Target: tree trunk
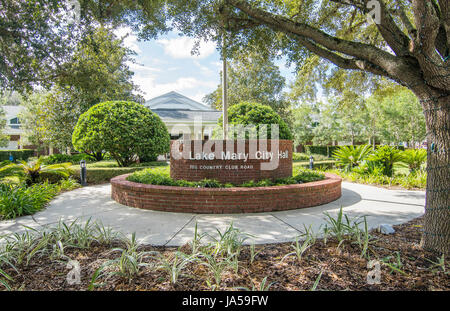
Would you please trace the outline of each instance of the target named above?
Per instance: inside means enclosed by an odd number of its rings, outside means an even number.
[[[450,96],[444,92],[429,91],[427,95],[417,94],[421,100],[424,111],[426,121],[428,153],[427,162],[427,180],[426,201],[423,232],[421,246],[425,249],[435,251],[440,253],[449,254],[450,250],[450,202],[449,198],[450,186],[450,159],[449,155],[450,147],[450,133],[449,129],[450,121]]]

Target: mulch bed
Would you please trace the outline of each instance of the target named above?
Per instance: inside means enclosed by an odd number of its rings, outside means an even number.
[[[294,255],[281,262],[282,258],[293,250],[290,243],[264,245],[255,247],[261,251],[252,264],[250,264],[250,250],[246,245],[241,252],[239,272],[227,271],[223,274],[220,290],[234,290],[241,287],[249,288],[258,287],[266,276],[269,283],[273,283],[269,290],[310,290],[321,272],[322,274],[316,290],[336,290],[379,291],[412,290],[417,291],[450,290],[449,263],[445,264],[445,271],[427,260],[437,262],[440,255],[421,250],[419,246],[421,236],[422,218],[418,218],[405,224],[394,226],[396,232],[390,236],[372,231],[372,236],[377,239],[371,244],[371,259],[381,259],[391,256],[390,263],[396,262],[397,254],[400,254],[402,272],[392,271],[390,267],[381,262],[381,284],[367,284],[367,274],[371,270],[367,268],[368,260],[360,257],[360,248],[347,241],[337,250],[337,242],[329,239],[326,245],[320,238],[305,254],[300,262]],[[30,290],[87,290],[93,273],[104,262],[119,255],[109,253],[110,247],[97,245],[85,250],[69,250],[65,253],[73,260],[77,260],[81,267],[81,285],[69,285],[66,279],[68,271],[67,262],[52,261],[46,257],[38,258],[28,265],[18,267],[19,274],[10,269],[5,270],[15,279],[10,284],[13,289]],[[105,283],[94,290],[157,290],[209,290],[206,280],[212,278],[206,267],[193,263],[188,265],[176,284],[170,283],[166,272],[152,268],[141,268],[139,275],[130,281],[117,276],[100,279],[97,283]],[[177,248],[144,246],[144,250],[160,252],[167,256],[171,256]],[[185,245],[180,249],[188,253],[191,246]]]

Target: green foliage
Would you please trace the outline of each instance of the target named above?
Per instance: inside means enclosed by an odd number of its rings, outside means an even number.
[[[288,100],[284,98],[283,91],[285,84],[285,79],[281,74],[278,66],[275,65],[273,61],[253,51],[248,51],[239,55],[235,55],[234,59],[229,63],[228,72],[228,103],[229,107],[244,101],[253,102],[257,102],[269,106],[275,111],[287,122],[289,122],[289,104]],[[220,84],[217,89],[212,93],[205,96],[205,102],[218,110],[222,110],[222,87]]]
[[[79,164],[81,160],[85,160],[87,163],[95,161],[95,160],[91,155],[85,154],[76,154],[72,155],[64,154],[54,154],[43,158],[42,163],[46,165],[53,164],[66,163]]]
[[[149,265],[143,261],[146,257],[153,256],[156,252],[145,252],[139,251],[139,245],[137,241],[134,232],[130,239],[125,239],[124,243],[126,247],[122,248],[115,248],[110,251],[111,253],[118,252],[120,253],[120,256],[114,259],[107,262],[103,265],[103,268],[110,268],[113,270],[108,273],[109,277],[116,275],[120,277],[128,279],[129,281],[133,279],[140,272],[140,268],[144,267]]]
[[[9,159],[10,153],[13,157],[15,162],[17,160],[22,160],[26,161],[31,157],[33,156],[35,151],[30,149],[21,149],[17,150],[0,150],[0,161],[10,160]]]
[[[351,172],[346,172],[339,170],[328,170],[327,172],[339,175],[344,179],[353,182],[368,184],[387,186],[400,186],[406,189],[425,189],[427,181],[427,173],[423,171],[419,171],[405,175],[396,175],[392,177],[387,176],[383,174],[381,168],[378,173],[362,173],[355,170]]]
[[[5,115],[4,109],[1,107],[3,104],[4,99],[1,96],[0,99],[0,147],[5,147],[8,145],[9,139],[10,137],[7,135],[3,133],[3,132],[6,127],[7,121]]]
[[[266,137],[271,140],[271,125],[275,124],[279,126],[279,139],[285,139],[290,140],[293,138],[289,128],[285,121],[283,121],[279,115],[269,106],[264,105],[252,102],[242,102],[228,108],[228,117],[230,126],[236,126],[240,125],[243,126],[254,125],[256,133],[245,133],[245,138],[252,138],[252,134],[259,139],[259,130],[261,125],[267,125],[267,135],[260,138]],[[235,133],[234,139],[239,138],[244,138],[243,133]],[[218,122],[218,126],[222,128],[223,121],[221,117]],[[236,128],[237,132],[240,129]]]
[[[81,40],[77,44],[63,66],[65,74],[55,77],[55,84],[45,92],[34,94],[25,100],[26,109],[21,116],[24,124],[26,135],[34,144],[39,145],[38,142],[54,146],[61,150],[72,146],[72,133],[80,115],[96,104],[113,99],[118,100],[125,100],[142,101],[142,97],[132,94],[139,89],[132,82],[133,74],[130,70],[127,62],[131,60],[131,51],[124,46],[123,39],[119,38],[109,29],[102,27],[94,29]],[[97,152],[102,150],[93,150]]]
[[[230,183],[222,184],[215,180],[205,179],[197,182],[193,182],[184,180],[173,180],[170,176],[168,167],[166,168],[150,168],[135,172],[126,178],[128,180],[134,182],[147,184],[183,187],[219,188],[226,188],[234,186],[241,187],[263,187],[281,185],[305,183],[321,180],[325,178],[322,173],[298,168],[295,168],[293,177],[283,178],[272,180],[267,179],[258,181],[251,180],[239,185],[234,185]]]
[[[404,157],[403,152],[397,149],[390,146],[383,146],[378,148],[377,148],[375,152],[368,157],[367,158],[368,161],[372,161],[379,164],[382,168],[384,175],[391,177],[393,176],[394,169],[394,164],[404,161]]]
[[[70,176],[70,171],[69,166],[70,168],[71,163],[63,163],[47,165],[42,164],[44,158],[40,157],[37,161],[33,161],[29,162],[22,161],[16,166],[23,170],[23,174],[25,175],[26,181],[28,185],[34,184],[40,181],[43,174],[55,175],[60,176],[63,178],[66,178]]]
[[[133,102],[117,101],[111,101],[98,104],[89,109],[86,113],[82,114],[79,119],[74,131],[72,141],[75,148],[81,152],[102,150],[110,153],[113,158],[118,162],[119,166],[125,167],[135,161],[137,156],[144,157],[150,157],[168,152],[170,147],[170,136],[166,126],[157,115],[147,108],[139,104]]]
[[[309,156],[306,154],[305,154],[294,152],[292,156],[292,160],[295,161],[309,161]]]
[[[403,152],[403,157],[404,155],[403,162],[404,162],[408,165],[411,173],[421,169],[422,165],[426,163],[427,157],[427,151],[424,149],[408,149]]]
[[[43,208],[45,204],[49,202],[52,198],[56,196],[59,191],[59,186],[45,183],[43,184],[36,184],[30,187],[9,185],[5,184],[0,184],[0,219],[12,219],[21,216],[33,214]]]
[[[348,172],[357,166],[363,161],[371,154],[372,150],[371,146],[367,145],[360,145],[358,146],[342,146],[333,153],[333,157],[337,160],[337,164],[344,167],[344,169]]]
[[[332,156],[333,152],[341,147],[339,146],[330,146],[310,145],[305,145],[304,148],[305,148],[305,152],[309,155],[322,155],[328,157]]]
[[[118,176],[131,173],[145,169],[145,167],[91,167],[93,168],[88,167],[86,173],[87,183],[91,185],[109,183],[112,178]],[[72,171],[71,176],[73,179],[80,180],[80,168],[78,164],[76,167],[72,166]]]

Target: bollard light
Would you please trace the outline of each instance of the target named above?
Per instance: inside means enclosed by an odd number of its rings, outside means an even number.
[[[80,163],[80,177],[81,185],[83,186],[87,186],[87,179],[86,172],[87,174],[86,162],[85,160],[81,160]]]
[[[314,160],[313,156],[310,156],[310,157],[309,167],[312,171],[314,167]]]

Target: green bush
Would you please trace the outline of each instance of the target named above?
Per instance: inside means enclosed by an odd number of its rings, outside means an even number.
[[[393,168],[395,163],[404,162],[405,158],[402,151],[393,147],[387,145],[377,148],[375,152],[367,158],[368,161],[375,162],[375,166],[376,165],[382,168],[383,175],[387,176],[392,177],[394,172]]]
[[[427,157],[427,151],[424,149],[408,149],[403,152],[404,159],[403,160],[408,166],[410,170],[410,172],[414,172],[421,169],[421,166],[426,163]]]
[[[275,124],[279,125],[279,139],[292,140],[293,137],[289,128],[286,122],[269,106],[251,102],[242,102],[228,108],[228,113],[229,125],[244,125],[242,126],[252,125],[256,125],[257,136],[259,139],[259,131],[260,125],[267,125],[267,138],[271,140],[271,124]],[[218,126],[222,129],[223,121],[221,117],[218,122]],[[249,135],[247,132],[246,137],[248,140]],[[234,139],[239,138],[244,138],[242,137],[234,137]]]
[[[135,161],[137,157],[151,159],[158,155],[169,152],[170,146],[170,136],[165,125],[158,116],[149,109],[137,103],[122,101],[111,101],[98,104],[92,107],[86,112],[81,115],[74,130],[72,140],[74,147],[80,152],[101,150],[109,153],[118,163],[120,167],[125,167]]]
[[[82,153],[80,154],[71,155],[63,154],[54,154],[47,157],[44,157],[42,163],[46,165],[53,164],[65,163],[69,162],[73,164],[79,164],[81,160],[85,160],[87,163],[97,161],[92,156]]]
[[[309,155],[302,153],[298,153],[294,152],[292,156],[292,160],[295,161],[309,161]]]
[[[334,151],[333,156],[337,161],[337,165],[343,167],[347,172],[352,170],[363,162],[373,151],[371,146],[367,145],[360,145],[356,146],[341,146],[336,150]]]
[[[113,168],[107,167],[96,167],[90,168],[88,167],[86,172],[87,174],[87,184],[102,184],[110,182],[111,178],[122,175],[145,169],[145,167],[117,167]],[[72,167],[71,177],[79,181],[80,179],[80,168],[78,167],[76,168]]]
[[[314,169],[321,169],[319,170],[326,169],[330,169],[335,167],[336,165],[336,161],[332,160],[327,160],[329,161],[315,161],[314,164]],[[310,168],[309,167],[309,161],[307,162],[294,163],[294,167]]]
[[[305,153],[309,155],[314,154],[319,154],[327,157],[331,157],[335,150],[339,149],[342,146],[320,146],[308,145],[304,145]]]
[[[381,173],[368,174],[366,173],[361,173],[357,170],[350,172],[346,172],[339,170],[328,170],[326,171],[340,176],[344,179],[353,182],[367,184],[386,186],[400,186],[406,189],[425,189],[426,185],[427,173],[423,171],[419,171],[405,175],[398,175],[391,177],[384,175]]]
[[[0,184],[0,219],[12,219],[21,216],[34,214],[36,212],[42,209],[52,198],[56,196],[59,191],[59,186],[45,183],[43,184],[36,184],[30,187],[27,187],[23,185],[19,186],[15,186],[6,184]]]
[[[146,184],[170,186],[187,187],[216,188],[226,188],[235,186],[238,187],[262,187],[280,185],[295,184],[311,182],[325,179],[323,173],[297,168],[295,169],[293,177],[282,178],[274,180],[267,179],[259,181],[254,181],[252,180],[238,185],[234,185],[230,183],[222,184],[216,180],[206,179],[197,182],[193,182],[184,180],[173,180],[170,176],[168,167],[166,168],[155,168],[142,170],[134,173],[127,177],[127,180],[134,182]]]
[[[30,149],[21,149],[17,150],[0,150],[0,162],[2,161],[9,160],[10,153],[13,157],[15,162],[17,160],[22,160],[26,161],[31,157],[33,156],[35,151]]]

